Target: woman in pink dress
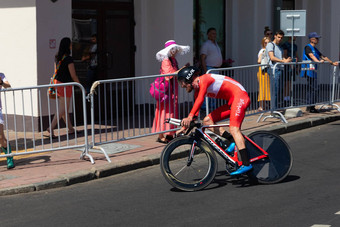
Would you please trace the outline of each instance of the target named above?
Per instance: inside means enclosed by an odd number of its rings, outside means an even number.
[[[158,101],[156,105],[155,116],[153,123],[152,132],[157,132],[169,130],[174,128],[174,126],[169,124],[164,124],[165,119],[170,118],[178,118],[178,87],[177,78],[173,76],[169,76],[164,78],[169,82],[168,98],[161,102]],[[170,40],[165,43],[165,48],[158,52],[156,55],[157,60],[161,62],[160,74],[172,74],[177,73],[179,69],[178,64],[176,58],[175,58],[177,54],[185,54],[189,52],[190,48],[189,46],[185,46],[177,45],[174,40]],[[160,133],[157,139],[157,142],[166,143],[170,141],[175,133],[175,131],[171,131],[173,132]]]

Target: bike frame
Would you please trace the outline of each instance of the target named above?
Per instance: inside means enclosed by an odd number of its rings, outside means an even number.
[[[195,131],[200,133],[201,137],[203,137],[205,141],[209,143],[213,148],[223,159],[228,160],[233,163],[238,165],[238,166],[242,165],[242,161],[239,160],[238,156],[238,152],[234,152],[234,156],[231,156],[224,150],[218,145],[216,143],[205,131],[208,128],[229,127],[229,124],[221,124],[217,125],[203,125]],[[250,159],[250,163],[260,159],[266,158],[268,157],[268,153],[248,137],[242,134],[245,139],[246,140],[247,140],[262,152],[263,154]],[[190,156],[189,159],[193,159],[193,152],[195,147],[197,143],[195,140],[190,150],[192,151]],[[213,133],[216,135],[214,132]]]

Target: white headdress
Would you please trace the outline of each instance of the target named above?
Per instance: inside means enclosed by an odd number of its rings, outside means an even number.
[[[189,52],[190,50],[190,46],[184,46],[176,44],[177,43],[173,40],[170,40],[165,43],[165,48],[159,51],[156,55],[156,59],[161,62],[162,61],[167,58],[171,56],[171,52],[170,52],[173,48],[177,49],[178,53],[182,55],[183,55]]]

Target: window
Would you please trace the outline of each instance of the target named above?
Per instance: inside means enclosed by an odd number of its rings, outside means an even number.
[[[222,53],[223,58],[225,55],[225,0],[213,0],[213,4],[211,0],[194,0],[194,24],[193,22],[194,29],[194,38],[193,36],[194,44],[193,50],[194,58],[194,64],[197,65],[199,61],[199,54],[201,45],[208,39],[206,34],[207,30],[211,27],[215,28],[217,32],[217,41]]]

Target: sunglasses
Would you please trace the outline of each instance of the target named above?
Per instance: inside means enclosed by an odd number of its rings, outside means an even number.
[[[266,33],[266,35],[272,35],[274,33]]]

